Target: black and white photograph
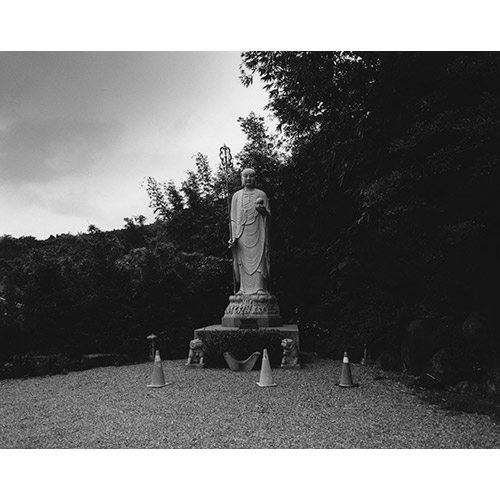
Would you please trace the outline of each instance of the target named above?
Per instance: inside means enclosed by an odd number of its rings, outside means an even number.
[[[321,39],[314,47],[303,38],[287,43],[261,41],[252,21],[248,42],[226,43],[237,27],[216,15],[208,21],[224,42],[210,45],[199,39],[191,46],[129,42],[119,47],[111,36],[98,44],[55,42],[0,45],[0,459],[11,467],[35,469],[41,460],[49,470],[34,491],[62,499],[74,485],[50,493],[51,461],[66,472],[73,456],[96,474],[72,477],[90,491],[115,480],[126,495],[128,476],[138,482],[129,495],[174,491],[186,498],[217,495],[306,497],[324,494],[400,496],[409,485],[422,483],[420,494],[449,478],[452,497],[474,491],[474,480],[460,489],[460,476],[493,475],[500,445],[500,194],[500,52],[489,44],[389,44]],[[165,31],[176,18],[165,17]],[[273,30],[270,17],[261,29]],[[93,19],[104,32],[104,20]],[[311,4],[304,23],[314,14]]]

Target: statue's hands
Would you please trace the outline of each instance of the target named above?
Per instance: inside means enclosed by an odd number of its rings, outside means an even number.
[[[259,195],[255,201],[255,207],[258,213],[264,216],[267,214],[267,211],[265,207],[263,197],[262,199]]]
[[[228,248],[233,248],[235,244],[236,240],[235,241],[232,237],[228,242]]]

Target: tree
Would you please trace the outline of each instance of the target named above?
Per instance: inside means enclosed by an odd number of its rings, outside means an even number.
[[[421,304],[438,314],[463,314],[476,307],[492,309],[493,283],[498,280],[499,268],[493,253],[497,251],[499,202],[492,186],[498,185],[499,144],[496,140],[500,125],[500,55],[496,53],[436,53],[248,52],[242,55],[242,81],[250,85],[253,73],[258,73],[270,95],[269,108],[278,119],[280,129],[291,142],[292,157],[286,189],[289,197],[301,202],[288,210],[294,225],[289,229],[290,243],[299,251],[326,256],[324,273],[332,279],[323,284],[326,303],[340,308],[341,291],[349,282],[356,283],[348,300],[358,297],[360,309],[372,297],[387,297],[387,301],[417,310]],[[362,291],[372,289],[368,296]]]

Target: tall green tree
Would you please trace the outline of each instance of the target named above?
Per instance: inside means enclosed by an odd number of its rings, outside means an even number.
[[[290,139],[292,154],[286,189],[288,196],[296,202],[289,210],[295,229],[290,243],[309,254],[326,256],[324,272],[331,277],[324,290],[334,306],[350,282],[360,298],[360,308],[375,296],[413,308],[415,314],[420,306],[438,314],[466,314],[472,308],[493,308],[494,284],[499,278],[498,260],[493,256],[497,251],[499,202],[494,189],[499,180],[500,82],[500,55],[496,53],[382,52],[245,52],[242,57],[242,81],[250,85],[254,73],[258,73],[270,95],[268,107],[278,119],[281,131]]]

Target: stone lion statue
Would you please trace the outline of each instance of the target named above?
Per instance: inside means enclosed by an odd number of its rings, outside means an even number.
[[[190,341],[189,347],[190,347],[187,360],[186,365],[197,365],[204,366],[204,355],[203,342],[199,339],[195,339]]]
[[[281,345],[283,349],[283,354],[281,364],[281,368],[288,367],[294,367],[299,368],[299,355],[297,346],[295,340],[290,338],[286,338],[282,340]]]

